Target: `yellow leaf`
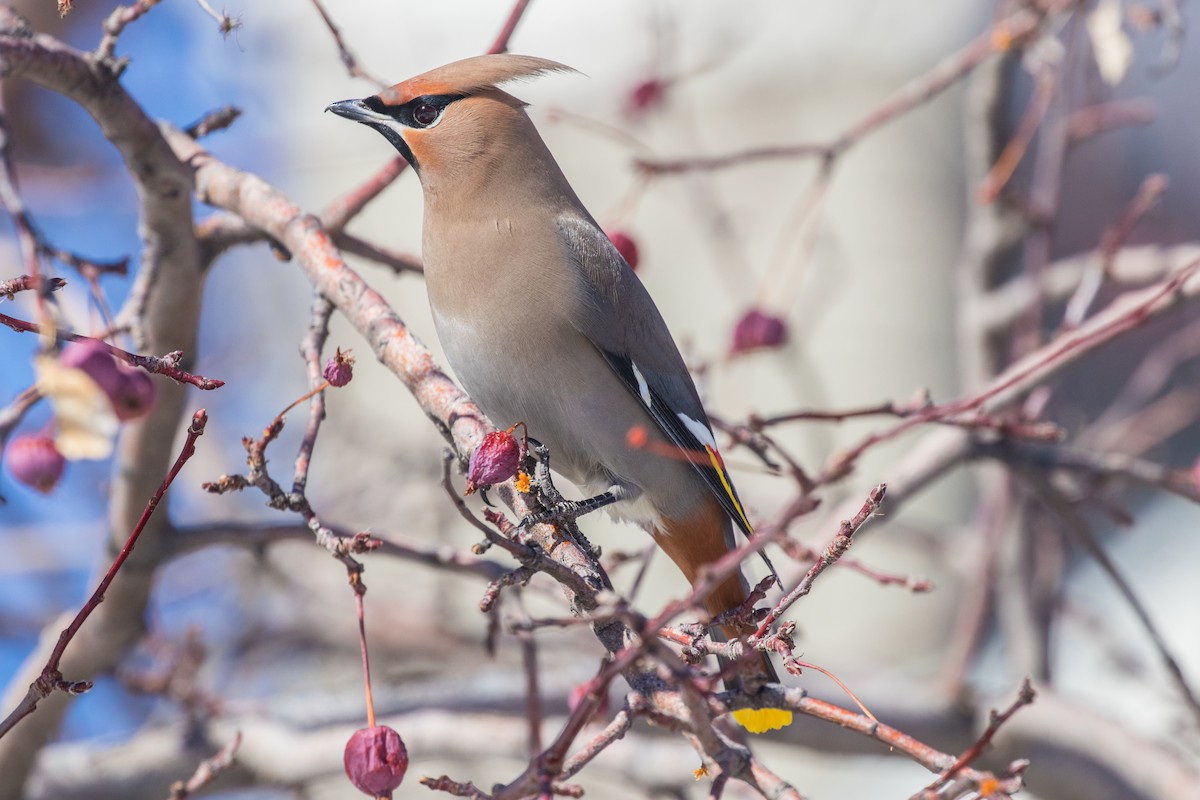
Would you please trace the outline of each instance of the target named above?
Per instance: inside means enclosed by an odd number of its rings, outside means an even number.
[[[788,710],[769,708],[758,709],[744,708],[733,712],[734,720],[749,732],[756,734],[785,727],[791,724],[793,716],[792,712]]]

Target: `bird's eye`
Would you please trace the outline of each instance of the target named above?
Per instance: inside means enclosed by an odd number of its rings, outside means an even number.
[[[440,114],[440,109],[435,105],[428,103],[421,103],[414,108],[412,114],[413,121],[420,127],[427,127],[433,124],[438,118]]]

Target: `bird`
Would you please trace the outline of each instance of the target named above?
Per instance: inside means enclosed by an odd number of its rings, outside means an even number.
[[[432,317],[447,360],[472,400],[497,424],[526,423],[530,435],[548,447],[555,470],[588,494],[576,512],[607,506],[615,517],[641,525],[693,585],[706,567],[735,546],[735,528],[751,536],[753,531],[718,449],[714,433],[688,369],[661,314],[645,287],[579,199],[526,111],[526,104],[499,87],[510,82],[574,69],[544,58],[507,53],[470,57],[432,69],[365,98],[332,102],[326,110],[374,129],[385,137],[416,171],[423,193],[422,259]],[[734,573],[704,598],[711,617],[741,606],[748,596],[745,578]],[[746,708],[734,712],[734,720],[753,733],[789,725],[792,712],[778,708]],[[778,677],[768,657],[762,652],[731,684],[751,694]],[[751,623],[723,624],[721,638],[745,636],[755,631]]]

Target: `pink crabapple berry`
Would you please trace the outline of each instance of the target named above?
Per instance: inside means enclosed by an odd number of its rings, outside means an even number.
[[[333,357],[328,360],[323,371],[323,377],[334,387],[342,387],[349,383],[353,376],[353,368],[354,360],[349,350],[342,352],[339,347]]]
[[[156,387],[151,376],[143,370],[126,368],[118,364],[118,369],[122,376],[114,393],[109,395],[116,415],[123,422],[145,415],[153,407],[156,397]]]
[[[374,726],[357,730],[347,742],[344,753],[344,767],[347,775],[356,788],[365,794],[375,797],[388,797],[402,782],[408,766],[408,755],[404,742],[396,731],[387,726]]]
[[[525,454],[525,448],[511,432],[518,426],[515,425],[507,430],[492,431],[485,436],[483,441],[470,456],[468,467],[467,484],[465,494],[470,495],[480,488],[503,482],[515,476],[519,470]]]
[[[107,395],[117,419],[127,421],[144,415],[152,408],[156,395],[156,388],[150,375],[141,369],[131,368],[119,363],[97,340],[70,342],[63,350],[59,359],[61,366],[81,370]]]
[[[52,438],[44,434],[17,434],[10,442],[7,449],[7,463],[9,472],[15,480],[44,494],[48,494],[56,486],[64,471],[66,460],[56,447]]]
[[[775,348],[780,346],[787,341],[788,335],[787,325],[783,318],[759,308],[752,308],[739,319],[734,328],[730,350],[731,356],[754,350]]]
[[[639,81],[630,89],[625,98],[624,109],[627,116],[632,119],[636,120],[660,107],[665,103],[668,83],[659,77],[650,77]]]

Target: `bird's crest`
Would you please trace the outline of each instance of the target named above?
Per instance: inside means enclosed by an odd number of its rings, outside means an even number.
[[[573,68],[551,60],[536,57],[510,54],[490,54],[467,58],[438,67],[390,87],[379,93],[379,98],[388,106],[399,106],[423,95],[470,95],[512,81],[530,78],[549,72],[575,72]]]

